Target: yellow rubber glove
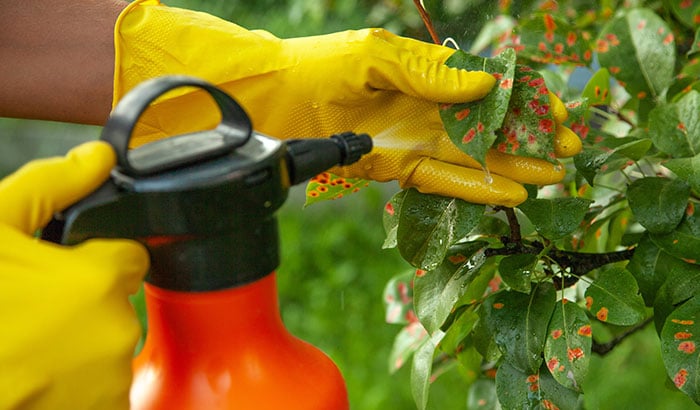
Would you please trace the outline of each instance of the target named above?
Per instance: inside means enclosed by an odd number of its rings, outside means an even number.
[[[493,153],[487,159],[488,177],[475,161],[452,146],[439,120],[437,104],[474,101],[485,96],[495,84],[495,79],[485,72],[451,69],[443,64],[455,50],[397,36],[379,28],[302,38],[279,39],[264,31],[250,31],[207,14],[163,6],[154,0],[133,2],[120,16],[115,28],[116,60],[114,99],[115,103],[134,86],[148,78],[169,74],[192,75],[216,84],[237,99],[250,115],[255,129],[277,138],[324,137],[342,131],[363,132],[375,137],[376,148],[353,167],[332,171],[345,176],[383,181],[398,180],[402,187],[415,187],[422,192],[461,198],[471,202],[513,206],[525,200],[527,194],[520,183],[549,184],[560,181],[564,175],[564,170],[546,161]],[[144,116],[134,136],[136,144],[184,132],[213,127],[220,117],[205,93],[181,91],[157,102]]]
[[[107,177],[116,160],[112,148],[104,142],[91,142],[74,149],[64,158],[53,158],[31,162],[12,175],[0,181],[0,325],[0,409],[128,409],[128,397],[131,380],[131,361],[140,333],[139,323],[127,296],[136,292],[148,266],[148,255],[144,248],[135,242],[123,240],[91,240],[74,247],[65,247],[40,241],[32,236],[36,230],[48,223],[54,212],[65,208],[98,187]]]

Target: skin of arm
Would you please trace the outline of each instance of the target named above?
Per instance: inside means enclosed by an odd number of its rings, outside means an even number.
[[[101,125],[105,122],[111,109],[114,66],[114,25],[120,13],[129,3],[115,0],[86,0],[80,1],[58,0],[5,1],[0,9],[0,100],[0,116]]]

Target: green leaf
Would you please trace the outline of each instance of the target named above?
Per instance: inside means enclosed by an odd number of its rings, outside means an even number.
[[[416,321],[402,328],[395,338],[389,357],[389,373],[393,373],[400,369],[423,344],[428,337],[428,335],[424,328]]]
[[[502,291],[488,297],[483,304],[483,318],[488,331],[492,334],[496,344],[503,353],[506,362],[525,372],[535,372],[541,364],[547,328],[555,303],[555,292],[551,283],[542,283],[534,285],[531,295],[513,291]]]
[[[667,373],[677,388],[681,390],[697,403],[700,404],[700,351],[697,347],[700,347],[700,298],[696,296],[692,298],[672,312],[666,320],[661,333],[661,341],[662,357]]]
[[[672,159],[662,164],[679,177],[682,180],[689,184],[692,190],[697,193],[700,193],[700,154],[693,157],[687,158]]]
[[[591,324],[585,311],[575,303],[571,303],[566,299],[562,299],[556,306],[549,325],[544,351],[545,363],[553,377],[562,385],[572,390],[581,391],[581,385],[587,373],[591,354],[592,339],[591,334]]]
[[[695,37],[691,48],[688,52],[688,55],[691,55],[700,52],[700,30],[696,30]]]
[[[429,390],[433,364],[433,357],[440,340],[444,337],[444,333],[438,330],[425,340],[415,353],[411,370],[411,385],[413,396],[419,410],[424,410],[427,406],[429,394]]]
[[[645,306],[634,277],[625,269],[616,265],[609,265],[601,269],[597,279],[589,285],[585,293],[586,307],[599,321],[617,325],[629,326],[641,322],[645,317]]]
[[[669,254],[690,263],[698,263],[700,260],[700,218],[696,217],[694,213],[694,206],[686,214],[682,221],[674,231],[666,234],[650,234],[651,240],[660,248]]]
[[[630,184],[627,190],[627,195],[630,207],[637,221],[651,233],[656,234],[668,233],[674,230],[683,218],[687,205],[690,193],[690,186],[681,180],[656,177],[649,177],[639,179]]]
[[[601,68],[593,74],[583,89],[581,96],[587,99],[589,105],[609,105],[611,100],[610,85],[610,76],[609,71],[605,68]]]
[[[673,80],[675,60],[675,43],[672,32],[665,22],[653,11],[645,8],[635,8],[614,18],[605,25],[599,35],[596,42],[596,49],[601,66],[607,68],[631,95],[642,101],[648,98],[656,99]]]
[[[458,240],[466,236],[478,223],[485,209],[483,205],[472,204],[459,199],[419,193],[416,189],[409,189],[403,199],[399,212],[399,224],[397,230],[397,243],[399,251],[403,258],[414,266],[424,270],[431,270],[438,266],[443,260],[449,247]]]
[[[427,331],[432,334],[441,327],[452,311],[474,277],[479,271],[486,259],[483,252],[486,242],[476,242],[460,243],[451,247],[443,261],[436,269],[429,271],[421,271],[414,280],[414,303],[416,314]]]
[[[480,100],[472,102],[457,104],[440,104],[440,113],[446,132],[455,145],[484,166],[486,153],[492,146],[496,138],[495,131],[501,127],[505,116],[512,93],[516,65],[515,61],[516,57],[512,49],[507,49],[498,56],[491,58],[484,58],[457,51],[446,61],[447,66],[471,70],[482,70],[497,76],[498,82],[487,96]]]
[[[529,293],[531,289],[531,275],[539,259],[537,255],[531,254],[517,254],[507,256],[502,259],[499,264],[499,272],[504,282],[514,290],[520,292]]]
[[[305,206],[307,206],[320,201],[337,199],[341,198],[345,195],[357,192],[362,188],[368,186],[369,181],[358,178],[347,178],[338,176],[328,172],[325,172],[312,178],[306,186],[306,199]]]
[[[673,258],[664,252],[651,241],[647,233],[640,240],[627,266],[628,270],[635,278],[646,306],[651,306],[654,302],[658,290],[666,279],[666,271],[665,267]]]
[[[507,363],[500,366],[496,375],[496,390],[499,401],[503,409],[549,409],[572,410],[579,408],[579,394],[562,386],[544,369],[539,369],[535,372],[525,372]]]
[[[479,318],[478,314],[474,310],[474,306],[467,309],[463,309],[458,313],[456,318],[448,328],[443,331],[445,331],[445,335],[440,344],[440,350],[449,355],[455,355],[465,347],[465,339],[472,331]],[[481,360],[479,358],[479,364],[481,364]]]
[[[692,90],[684,94],[680,99],[672,103],[663,104],[658,106],[649,113],[649,134],[654,144],[662,151],[677,158],[690,157],[700,154],[700,92]]]
[[[586,65],[590,63],[592,55],[584,35],[561,17],[546,13],[538,13],[529,18],[521,20],[516,27],[519,40],[514,47],[518,47],[519,55],[537,62],[551,64],[559,64],[570,63],[580,65]]]
[[[502,127],[496,130],[497,137],[493,145],[498,151],[514,155],[544,159],[557,164],[553,143],[555,132],[555,122],[550,109],[550,103],[549,92],[541,75],[529,67],[518,65],[515,74],[513,90],[506,115],[503,121]]]
[[[573,232],[579,226],[585,215],[591,202],[593,201],[581,198],[570,198],[536,199],[528,198],[525,202],[517,206],[530,220],[535,226],[537,232],[546,238],[552,240],[561,238]]]
[[[577,170],[586,180],[590,185],[594,185],[596,176],[609,172],[618,170],[625,166],[629,165],[631,160],[635,161],[641,159],[648,151],[651,147],[652,143],[650,139],[629,137],[630,138],[615,138],[605,139],[599,144],[606,148],[592,147],[587,147],[579,154],[574,157],[574,163]]]

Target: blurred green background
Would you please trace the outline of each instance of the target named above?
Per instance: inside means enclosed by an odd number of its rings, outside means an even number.
[[[286,324],[293,333],[319,347],[332,357],[346,377],[352,410],[415,409],[410,391],[409,370],[405,367],[395,374],[389,375],[388,357],[398,326],[385,324],[382,294],[386,281],[409,268],[396,251],[381,249],[384,236],[381,218],[382,206],[398,188],[395,184],[375,184],[345,198],[303,208],[303,187],[293,188],[289,200],[279,212],[282,241],[282,264],[278,271],[282,314]],[[319,34],[362,27],[381,26],[401,34],[426,39],[426,34],[411,0],[370,1],[366,0],[258,0],[254,2],[222,0],[195,1],[189,0],[172,0],[166,4],[210,12],[249,28],[263,28],[281,37]],[[605,358],[594,357],[586,387],[586,409],[687,409],[695,406],[690,400],[668,388],[653,327],[648,328],[625,341]],[[0,175],[6,175],[30,159],[64,153],[73,145],[99,137],[100,127],[0,118]],[[451,372],[437,379],[431,390],[429,409],[464,409],[467,392],[457,372]],[[476,1],[446,1],[446,5],[453,8]]]

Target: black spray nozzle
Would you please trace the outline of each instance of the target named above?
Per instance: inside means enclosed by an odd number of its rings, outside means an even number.
[[[372,149],[372,139],[366,134],[356,134],[351,131],[333,135],[329,138],[317,139],[307,139],[291,140],[287,142],[287,159],[291,185],[298,184],[307,180],[318,174],[338,165],[349,165],[358,161],[361,157]]]

